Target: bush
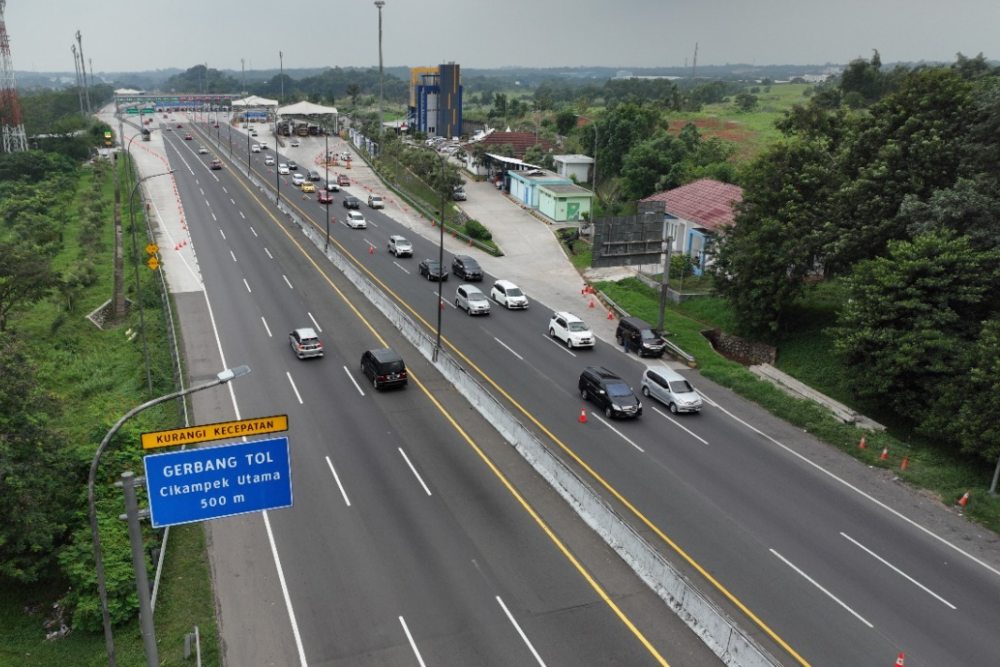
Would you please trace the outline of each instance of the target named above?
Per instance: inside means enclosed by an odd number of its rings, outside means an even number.
[[[492,240],[492,235],[488,229],[476,220],[470,220],[465,223],[464,228],[465,233],[471,238],[482,241],[488,241]]]

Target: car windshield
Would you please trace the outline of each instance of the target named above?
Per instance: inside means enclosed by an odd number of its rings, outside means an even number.
[[[405,249],[409,249],[412,247],[410,241],[400,240],[395,242],[396,248]]]
[[[569,331],[576,332],[584,332],[588,331],[586,324],[580,321],[576,321],[574,322],[569,322],[567,327]]]
[[[477,271],[481,269],[478,264],[475,260],[465,260],[464,264],[467,271],[468,270],[473,270]]]
[[[468,295],[468,300],[478,302],[487,300],[484,294],[477,292],[473,292]]]
[[[522,296],[522,293],[519,288],[513,287],[515,288],[509,288],[505,291],[508,297],[515,297]]]
[[[673,381],[668,383],[672,392],[680,394],[683,393],[693,393],[694,391],[690,384],[685,380],[678,381]]]
[[[631,388],[627,385],[623,383],[609,383],[607,386],[607,392],[610,397],[628,397],[633,395]]]
[[[439,263],[435,260],[430,260],[425,263],[430,271],[439,271],[440,267]]]
[[[643,340],[651,340],[659,338],[659,337],[653,330],[649,329],[644,329],[640,332]]]

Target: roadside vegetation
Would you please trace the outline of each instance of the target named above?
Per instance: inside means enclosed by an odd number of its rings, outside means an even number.
[[[141,301],[134,292],[128,213],[124,216],[127,297],[133,304],[120,319],[106,318],[101,329],[87,318],[113,296],[114,176],[125,177],[124,161],[80,160],[103,140],[104,126],[88,121],[51,144],[59,150],[0,155],[0,500],[0,665],[106,665],[87,508],[87,473],[97,445],[120,416],[149,397],[139,325],[139,307],[144,314],[154,397],[175,389],[157,274],[140,266]],[[138,434],[179,425],[178,405],[163,404],[138,415],[121,429],[101,461],[96,485],[98,514],[119,665],[145,665],[138,628],[135,586],[125,523],[117,518],[123,511],[122,493],[113,485],[123,470],[142,471]],[[210,584],[200,526],[172,533],[156,617],[158,637],[167,664],[182,664],[176,653],[193,624],[199,624],[208,656],[218,656]],[[145,528],[147,566],[152,581],[152,554],[163,535]],[[141,207],[137,206],[137,225],[144,230]],[[60,127],[76,127],[76,121],[62,120]],[[146,235],[138,231],[141,257]],[[177,563],[191,564],[178,574]],[[75,90],[63,94],[76,100]],[[27,94],[27,106],[36,102]]]

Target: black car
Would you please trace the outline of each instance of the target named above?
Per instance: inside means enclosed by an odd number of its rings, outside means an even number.
[[[601,367],[587,367],[581,374],[578,384],[578,388],[582,399],[591,401],[603,410],[606,417],[625,417],[636,418],[642,415],[642,404],[632,389],[624,380],[608,369]]]
[[[437,260],[425,259],[420,262],[418,269],[419,275],[424,276],[430,281],[448,281],[448,270],[441,265]]]
[[[343,207],[350,209],[360,209],[360,201],[356,197],[350,196],[346,196],[343,201]]]
[[[408,378],[405,363],[399,354],[387,348],[369,350],[363,353],[360,364],[362,373],[371,381],[375,389],[382,389],[393,386],[405,386],[408,382]]]
[[[312,181],[317,181],[321,180],[321,176],[317,170],[308,170],[308,179]]]
[[[619,345],[623,346],[625,352],[634,351],[641,356],[648,356],[659,357],[663,355],[666,347],[666,341],[647,323],[638,317],[625,317],[620,319],[616,331],[616,339]]]
[[[296,162],[292,160],[289,160],[287,164],[288,168],[292,171],[296,171],[298,170],[298,166]]]
[[[483,273],[481,267],[475,259],[466,255],[457,255],[453,257],[452,267],[452,271],[457,275],[468,281],[481,281],[483,278]]]

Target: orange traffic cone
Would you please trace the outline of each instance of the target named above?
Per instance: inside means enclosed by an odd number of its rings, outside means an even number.
[[[879,457],[880,460],[888,460],[889,456],[887,447],[884,447]]]
[[[595,308],[595,302],[592,300],[590,300],[589,307],[590,308],[592,309]]]
[[[866,439],[863,435],[859,441],[858,448],[861,449],[866,449],[867,447]]]
[[[368,251],[370,255],[371,255],[375,254],[375,250],[374,245],[369,245],[369,249]]]
[[[586,410],[582,407],[580,413],[578,420],[578,422],[582,424],[587,423],[587,419]]]
[[[908,468],[909,464],[909,460],[908,456],[904,456],[903,460],[901,461],[900,468],[901,470],[905,470]]]
[[[957,502],[958,506],[963,508],[967,506],[970,496],[970,492],[966,491],[960,498]]]
[[[614,318],[614,314],[610,311],[608,311],[607,318],[607,320],[613,320]]]
[[[904,664],[904,659],[905,657],[903,652],[900,652],[897,658],[895,663],[895,667],[905,667]]]

